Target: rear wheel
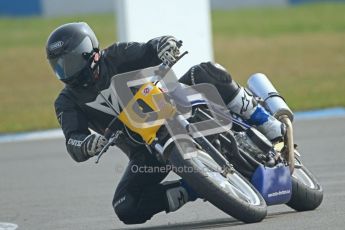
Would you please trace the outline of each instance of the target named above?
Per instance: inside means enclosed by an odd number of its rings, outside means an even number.
[[[256,189],[239,173],[235,170],[226,174],[225,176],[220,172],[221,167],[206,153],[199,150],[197,155],[185,160],[184,157],[178,150],[176,146],[173,146],[171,150],[171,154],[168,162],[176,167],[192,168],[194,170],[180,171],[176,172],[180,176],[202,197],[226,213],[241,221],[249,223],[261,221],[267,214],[267,207],[265,201]]]
[[[302,165],[300,160],[296,155],[295,161],[297,166],[294,170],[292,177],[292,196],[290,200],[287,204],[290,207],[298,211],[304,211],[313,210],[317,208],[321,203],[323,199],[323,191],[321,186],[311,172],[303,165]]]

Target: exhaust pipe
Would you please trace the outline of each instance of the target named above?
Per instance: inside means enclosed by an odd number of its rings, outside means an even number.
[[[286,132],[284,140],[284,143],[287,148],[287,159],[289,166],[291,175],[292,174],[293,174],[295,163],[294,148],[293,133],[293,129],[291,121],[288,116],[284,115],[283,114],[280,118],[280,121],[286,125]]]
[[[284,139],[284,143],[287,149],[286,158],[288,162],[291,175],[293,172],[295,163],[294,154],[294,149],[293,130],[292,123],[294,116],[291,110],[288,106],[283,98],[277,91],[273,85],[268,78],[264,74],[260,73],[256,73],[251,76],[247,81],[247,85],[249,89],[254,95],[254,96],[262,98],[263,102],[263,105],[273,116],[286,125],[286,134]]]

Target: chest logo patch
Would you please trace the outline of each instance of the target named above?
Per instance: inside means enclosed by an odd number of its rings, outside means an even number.
[[[94,101],[85,104],[88,106],[99,111],[112,115],[115,115],[114,110],[118,113],[120,112],[118,100],[117,96],[112,93],[111,92],[111,88],[109,88],[102,91],[101,90],[101,94],[98,95]]]

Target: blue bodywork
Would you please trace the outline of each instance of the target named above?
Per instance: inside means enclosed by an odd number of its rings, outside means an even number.
[[[290,171],[289,167],[280,164],[272,168],[263,166],[264,165],[259,165],[252,176],[251,181],[255,188],[260,192],[262,196],[265,200],[267,205],[283,204],[288,202],[291,198],[292,192],[292,184]],[[251,127],[245,121],[241,121],[240,119],[233,117],[233,123],[237,124],[245,128]]]
[[[292,184],[290,172],[289,167],[282,165],[278,165],[272,168],[266,167],[259,165],[255,171],[252,177],[251,182],[254,186],[261,194],[265,200],[267,205],[271,205],[282,204],[286,203],[290,200],[292,192]]]

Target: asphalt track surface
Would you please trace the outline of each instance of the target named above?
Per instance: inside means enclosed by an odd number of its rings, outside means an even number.
[[[163,212],[155,216],[149,221],[141,225],[124,225],[114,214],[111,204],[114,190],[121,177],[128,160],[125,155],[115,148],[106,153],[100,164],[96,165],[92,159],[84,163],[75,163],[66,153],[63,139],[6,143],[0,144],[0,222],[6,222],[18,224],[18,229],[32,230],[49,229],[71,229],[75,230],[88,229],[96,230],[131,229],[257,229],[345,229],[345,153],[344,149],[345,141],[345,118],[335,118],[333,119],[307,120],[295,122],[295,138],[305,164],[318,178],[324,188],[324,200],[320,207],[313,211],[298,213],[284,205],[269,207],[267,217],[262,222],[253,224],[244,224],[218,210],[209,203],[198,200],[187,204],[176,212],[167,214]]]

